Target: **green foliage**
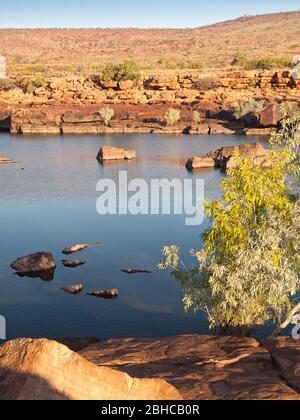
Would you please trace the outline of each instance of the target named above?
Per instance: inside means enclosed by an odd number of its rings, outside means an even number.
[[[36,91],[36,89],[43,87],[46,87],[47,83],[47,82],[43,77],[40,77],[36,78],[30,78],[26,79],[22,82],[22,86],[25,93],[32,94]]]
[[[292,57],[263,57],[256,59],[252,59],[248,58],[244,52],[237,52],[233,59],[231,65],[236,66],[244,70],[270,70],[282,68],[290,68],[292,64]]]
[[[241,120],[250,115],[253,114],[260,112],[264,109],[264,102],[260,101],[257,101],[254,99],[251,100],[246,102],[241,103],[240,105],[235,108],[234,112],[234,116],[236,120]]]
[[[270,70],[282,68],[290,68],[292,62],[291,57],[267,57],[255,60],[250,60],[247,64],[245,68],[247,70],[254,70],[258,69],[265,70]]]
[[[235,54],[235,55],[232,61],[231,65],[233,66],[237,66],[241,68],[245,68],[246,67],[248,63],[248,59],[246,53],[239,51]]]
[[[174,109],[172,108],[168,110],[165,115],[165,121],[168,126],[173,127],[179,120],[180,122],[181,114],[180,110]]]
[[[192,251],[192,255],[197,258],[198,264],[189,270],[180,262],[179,249],[175,246],[163,248],[163,260],[160,265],[161,269],[172,268],[172,274],[181,285],[184,292],[183,304],[186,310],[203,311],[208,315],[210,327],[227,334],[250,335],[253,329],[268,322],[281,322],[296,305],[296,297],[300,289],[299,275],[300,271],[300,202],[294,188],[292,197],[289,182],[290,177],[299,173],[298,154],[300,131],[300,112],[296,111],[291,115],[286,109],[281,131],[273,135],[271,140],[272,154],[272,167],[264,169],[256,165],[249,159],[240,159],[239,168],[230,170],[227,177],[222,183],[223,199],[207,202],[207,213],[212,225],[204,234],[204,248],[199,251]]]
[[[193,120],[195,124],[199,124],[201,121],[201,115],[198,111],[194,111],[193,116]]]
[[[111,64],[107,65],[102,71],[100,75],[100,79],[104,81],[108,81],[112,80],[114,81],[129,80],[135,80],[139,79],[140,75],[140,69],[138,65],[134,61],[130,60],[127,60],[122,63],[117,65]]]
[[[105,126],[109,126],[108,125],[112,119],[115,114],[114,110],[112,108],[108,107],[103,107],[99,112],[101,119],[101,120]]]
[[[15,88],[16,87],[14,82],[12,80],[6,79],[2,79],[4,80],[0,80],[0,92],[7,92]]]

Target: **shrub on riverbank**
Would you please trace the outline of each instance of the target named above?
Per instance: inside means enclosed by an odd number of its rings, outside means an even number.
[[[165,115],[165,121],[168,126],[173,127],[179,120],[180,122],[181,114],[180,110],[174,109],[172,108],[168,110]]]
[[[99,112],[101,120],[105,126],[109,126],[108,125],[112,119],[114,117],[115,113],[113,109],[109,107],[103,107]]]
[[[242,103],[235,108],[234,112],[234,116],[236,120],[241,120],[248,116],[252,114],[255,114],[261,112],[264,108],[264,102],[262,101],[257,101],[253,98],[252,100],[245,102]]]

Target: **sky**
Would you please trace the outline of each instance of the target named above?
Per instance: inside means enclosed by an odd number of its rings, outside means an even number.
[[[216,0],[212,1],[202,0],[151,0],[147,1],[143,0],[34,0],[19,0],[7,1],[3,0],[0,15],[0,27],[4,28],[11,27],[21,28],[60,27],[81,27],[172,27],[181,28],[201,26],[235,18],[246,15],[253,15],[285,11],[300,10],[299,0],[254,0],[248,1],[229,0]]]

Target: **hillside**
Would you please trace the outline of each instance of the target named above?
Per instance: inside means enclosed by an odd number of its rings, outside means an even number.
[[[0,54],[6,56],[11,71],[34,69],[43,73],[48,66],[62,71],[75,70],[96,70],[104,64],[110,62],[115,62],[130,58],[135,60],[145,69],[166,69],[170,70],[184,68],[197,69],[220,68],[229,67],[235,54],[239,51],[246,53],[247,57],[253,58],[270,57],[292,57],[300,52],[300,12],[292,12],[249,17],[245,17],[213,25],[191,29],[10,29],[0,29]]]

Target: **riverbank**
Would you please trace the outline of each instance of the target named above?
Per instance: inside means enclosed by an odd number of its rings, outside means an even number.
[[[0,347],[0,387],[2,399],[126,399],[221,400],[300,400],[300,342],[287,337],[276,338],[260,343],[254,339],[246,338],[203,336],[197,334],[154,339],[120,339],[104,341],[93,339],[64,339],[60,344],[54,341],[24,339],[8,342]]]
[[[96,105],[50,105],[23,107],[19,109],[9,108],[0,122],[0,129],[16,134],[82,134],[131,133],[154,134],[188,134],[192,135],[209,134],[248,135],[252,136],[261,135],[266,136],[271,134],[278,126],[280,118],[279,106],[275,104],[267,105],[263,111],[256,115],[247,122],[234,120],[232,112],[222,109],[213,111],[204,104],[200,106],[180,105],[172,103],[156,104],[136,105],[132,104],[118,105],[110,105],[114,112],[114,116],[107,126],[103,124],[99,113],[100,107]],[[180,111],[180,120],[171,126],[166,124],[164,117],[171,107]],[[194,111],[199,113],[199,121],[194,121]]]
[[[119,133],[214,134],[230,134],[269,135],[271,129],[276,128],[280,119],[280,106],[287,103],[299,103],[300,87],[299,80],[295,80],[290,70],[271,71],[225,72],[212,74],[156,76],[141,80],[101,81],[97,76],[54,78],[46,79],[36,78],[8,79],[0,83],[0,130],[24,134],[86,134]],[[236,107],[250,100],[263,103],[265,107],[264,111],[245,121],[236,121],[233,115]],[[165,114],[171,108],[180,111],[180,120],[171,127],[165,124]],[[99,112],[104,107],[109,107],[115,112],[108,126],[103,125]]]

